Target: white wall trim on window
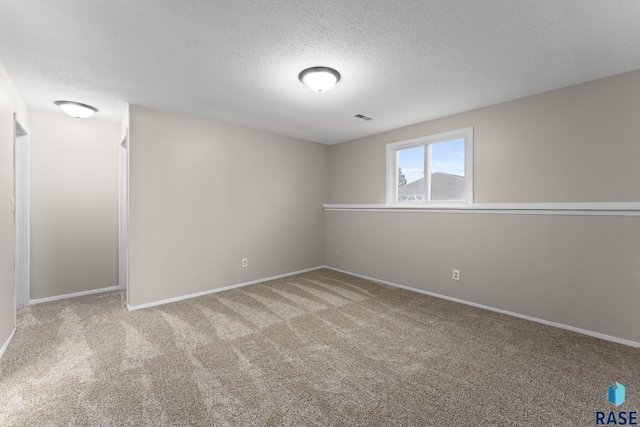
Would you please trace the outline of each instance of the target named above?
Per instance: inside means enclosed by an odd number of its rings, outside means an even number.
[[[386,146],[386,204],[396,206],[408,205],[461,206],[468,206],[473,205],[473,127],[465,128],[388,144]],[[431,201],[431,176],[430,172],[432,157],[431,153],[433,144],[449,141],[457,139],[465,139],[464,156],[465,200],[457,201]],[[425,192],[425,202],[411,203],[397,201],[398,151],[425,145],[425,152],[429,152],[425,157],[425,181],[427,185]]]
[[[473,206],[449,205],[432,206],[424,204],[411,205],[361,204],[324,204],[323,208],[327,211],[368,211],[393,212],[453,213],[468,214],[472,213],[489,214],[513,214],[536,215],[567,215],[608,216],[640,216],[640,202],[588,202],[586,203],[494,203],[474,204]]]

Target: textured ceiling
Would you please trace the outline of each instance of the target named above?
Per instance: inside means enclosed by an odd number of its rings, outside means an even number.
[[[100,110],[94,119],[120,123],[126,102],[329,144],[331,144],[623,72],[640,69],[640,2],[636,0],[444,0],[440,1],[318,0],[189,0],[88,1],[84,0],[0,0],[0,59],[31,110],[57,111],[54,100],[67,99],[94,105]],[[343,78],[333,90],[325,93],[312,92],[297,80],[298,72],[313,65],[337,68]],[[353,118],[356,112],[373,118],[372,122]]]

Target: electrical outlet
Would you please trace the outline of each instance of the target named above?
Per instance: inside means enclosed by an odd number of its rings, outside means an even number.
[[[335,257],[336,259],[340,259],[341,258],[341,254],[340,251],[336,251],[335,253]]]
[[[460,271],[458,270],[453,270],[453,272],[452,276],[453,280],[459,281],[460,279]]]
[[[242,259],[242,267],[245,268],[243,267],[248,267],[248,260],[249,259],[246,258]]]

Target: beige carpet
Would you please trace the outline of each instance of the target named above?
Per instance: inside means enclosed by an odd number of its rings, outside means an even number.
[[[587,426],[595,424],[595,411],[640,410],[640,350],[387,286],[325,269],[135,312],[127,312],[120,291],[33,306],[20,312],[17,333],[0,363],[0,426],[210,426],[330,426],[334,425],[489,426]],[[607,401],[607,387],[617,381],[626,386],[627,401],[617,409]]]

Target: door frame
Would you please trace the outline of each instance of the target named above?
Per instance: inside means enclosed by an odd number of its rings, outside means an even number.
[[[127,301],[128,299],[128,131],[125,131],[124,138],[120,144],[119,163],[119,288],[122,290],[127,290]]]
[[[14,113],[14,179],[13,200],[15,236],[15,254],[14,259],[15,271],[16,312],[28,307],[30,299],[30,134]]]

